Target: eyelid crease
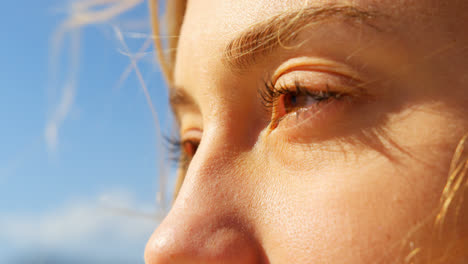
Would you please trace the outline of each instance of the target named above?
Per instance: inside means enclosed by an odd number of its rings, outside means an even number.
[[[340,63],[333,62],[325,59],[320,58],[301,57],[290,60],[278,67],[273,74],[271,80],[275,85],[277,81],[281,76],[294,71],[302,71],[307,70],[321,72],[327,72],[331,74],[340,75],[358,82],[362,81],[359,77],[359,73],[351,68]]]

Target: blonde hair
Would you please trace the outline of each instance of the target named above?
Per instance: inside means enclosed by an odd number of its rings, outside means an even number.
[[[186,8],[186,0],[175,0],[167,1],[166,14],[167,18],[171,18],[165,20],[166,24],[165,29],[166,32],[164,37],[161,33],[161,29],[159,15],[159,5],[157,0],[149,0],[149,10],[150,10],[154,41],[157,57],[166,80],[170,85],[173,81],[173,77],[174,65],[178,40]],[[162,47],[166,44],[166,48]]]
[[[408,251],[403,259],[403,263],[432,263],[436,264],[449,263],[464,263],[468,261],[468,239],[462,235],[467,230],[459,230],[459,224],[466,222],[466,213],[464,217],[462,212],[468,210],[466,202],[464,204],[465,192],[468,187],[468,178],[467,174],[468,168],[468,135],[465,135],[460,141],[457,147],[450,166],[449,175],[441,195],[438,207],[423,220],[419,225],[415,226],[408,233],[406,237],[401,243],[401,247],[403,251]],[[424,226],[430,227],[432,232],[429,239],[422,234]],[[419,241],[419,246],[414,243],[422,236],[427,239],[424,241]]]

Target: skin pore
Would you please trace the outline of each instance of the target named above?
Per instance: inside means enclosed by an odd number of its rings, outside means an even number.
[[[458,142],[468,130],[468,73],[467,1],[405,0],[305,1],[251,0],[188,0],[178,44],[170,98],[179,124],[183,150],[190,160],[181,171],[185,178],[172,209],[148,242],[144,258],[149,263],[402,263],[411,248],[400,248],[401,243],[415,226],[420,227],[409,245],[420,244],[427,240],[431,229],[425,222],[437,208],[448,175],[450,162]],[[459,236],[467,236],[467,221],[453,227]]]

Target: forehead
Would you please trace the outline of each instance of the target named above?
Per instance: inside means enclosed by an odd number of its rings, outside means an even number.
[[[379,10],[384,9],[385,13],[399,13],[397,8],[414,6],[417,1],[419,6],[424,0],[407,0],[397,6],[389,0],[360,0],[350,1],[312,0],[308,1],[304,0],[238,0],[234,1],[212,0],[192,0],[188,2],[178,46],[176,59],[175,78],[176,84],[183,86],[187,85],[184,80],[195,78],[201,81],[201,78],[213,78],[218,70],[223,70],[222,59],[223,51],[230,40],[243,31],[256,24],[266,20],[287,10],[297,10],[305,6],[314,6],[347,5],[360,6],[366,9],[370,8]],[[390,11],[389,7],[395,10]]]
[[[183,80],[194,75],[200,78],[200,73],[206,73],[211,72],[215,68],[213,64],[221,64],[221,58],[224,49],[231,39],[254,24],[264,21],[268,18],[281,13],[288,9],[297,9],[310,4],[303,0],[288,0],[284,1],[268,0],[256,0],[258,1],[246,0],[227,1],[219,0],[194,0],[188,2],[180,37],[177,51],[175,75],[176,82]],[[314,1],[313,4],[318,6],[326,4],[329,1]]]
[[[305,7],[318,8],[336,6],[350,6],[365,10],[371,10],[384,15],[386,21],[400,33],[408,32],[417,33],[415,29],[428,28],[427,19],[435,18],[433,11],[441,12],[444,8],[441,1],[425,0],[402,0],[397,3],[393,0],[235,0],[188,0],[185,15],[178,42],[174,72],[175,87],[186,87],[191,95],[200,94],[199,88],[203,87],[201,92],[206,93],[207,88],[216,86],[225,79],[229,71],[223,63],[224,52],[230,41],[243,32],[263,22],[288,10],[300,10]]]

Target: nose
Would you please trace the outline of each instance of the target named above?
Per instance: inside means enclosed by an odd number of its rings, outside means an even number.
[[[147,244],[145,251],[145,260],[147,264],[186,263],[263,263],[264,255],[254,234],[251,221],[247,218],[249,208],[245,205],[249,198],[240,193],[241,188],[236,189],[232,180],[236,177],[229,174],[229,170],[219,169],[226,166],[217,160],[208,158],[201,162],[193,160],[185,181],[170,212],[153,234]],[[205,160],[212,160],[211,164],[206,164]],[[199,157],[204,154],[196,153]]]
[[[240,225],[235,219],[213,219],[208,215],[192,215],[184,218],[179,214],[173,214],[167,218],[158,228],[152,236],[146,247],[145,254],[145,260],[147,264],[186,263],[243,263],[247,264],[252,263],[259,263],[260,259],[257,253],[257,247],[254,241],[244,230],[240,229]]]

